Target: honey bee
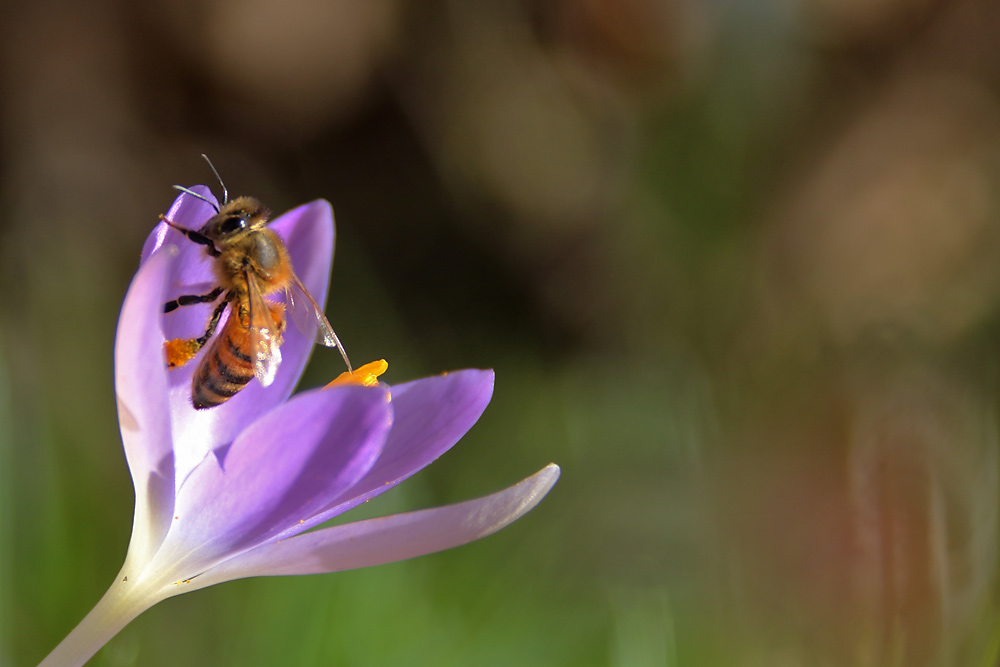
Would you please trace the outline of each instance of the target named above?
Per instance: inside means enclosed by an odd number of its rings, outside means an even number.
[[[204,334],[195,339],[172,339],[164,343],[168,368],[184,366],[211,340],[211,344],[199,363],[192,380],[192,404],[197,410],[218,406],[233,397],[255,377],[265,387],[273,382],[281,360],[280,350],[286,325],[285,304],[267,300],[269,296],[285,293],[287,304],[294,310],[303,311],[305,323],[300,328],[317,327],[316,341],[339,350],[350,372],[351,366],[341,343],[322,310],[294,272],[286,246],[276,232],[268,228],[270,211],[254,197],[241,196],[230,201],[224,184],[208,158],[204,156],[223,189],[223,202],[220,206],[198,193],[182,186],[173,186],[179,191],[209,203],[216,211],[198,231],[181,227],[161,215],[160,219],[192,241],[203,246],[212,260],[217,286],[205,294],[182,295],[164,304],[163,313],[169,313],[180,307],[219,301],[210,317]],[[213,339],[217,326],[228,307],[229,315],[219,334]]]

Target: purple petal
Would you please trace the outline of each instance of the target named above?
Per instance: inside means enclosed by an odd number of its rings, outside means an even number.
[[[313,335],[305,336],[290,324],[287,329],[281,349],[282,362],[274,382],[266,388],[254,381],[227,403],[207,410],[196,411],[191,404],[191,381],[203,353],[184,366],[168,373],[172,421],[176,445],[177,484],[179,485],[208,452],[230,443],[248,422],[287,399],[299,379],[313,347]],[[316,201],[299,207],[275,220],[272,226],[287,243],[294,269],[320,304],[326,295],[333,250],[334,232],[331,206],[326,201]],[[167,277],[167,298],[149,307],[161,310],[163,301],[184,294],[204,294],[217,285],[212,271],[213,261],[203,248],[161,222],[149,235],[142,256],[147,259],[154,250],[165,245],[175,245],[180,253],[178,259]],[[195,338],[203,334],[215,304],[200,304],[179,308],[162,317],[165,338]],[[198,230],[215,211],[210,205],[190,195],[180,194],[166,216],[186,228]],[[214,200],[205,186],[196,186],[191,189]],[[217,331],[224,326],[228,312],[219,324]]]
[[[307,522],[307,527],[318,525],[390,489],[430,464],[458,442],[478,420],[492,397],[494,378],[493,371],[469,369],[434,376],[391,387],[394,422],[382,454],[368,474],[333,504]]]
[[[350,491],[354,496],[341,511],[345,511],[387,490],[421,470],[454,446],[479,419],[492,397],[494,384],[493,370],[466,369],[393,386],[391,390],[395,418],[383,454],[368,475]]]
[[[508,525],[535,507],[558,480],[560,472],[558,465],[551,464],[534,475],[505,490],[483,498],[439,508],[367,520],[323,529],[261,546],[222,563],[191,582],[195,589],[243,577],[326,573],[371,566],[402,560],[458,546],[486,536]]]
[[[166,368],[161,347],[163,339],[159,314],[150,304],[162,303],[165,279],[176,260],[176,252],[163,251],[155,254],[140,268],[134,278],[124,301],[117,329],[115,348],[115,380],[121,435],[136,494],[136,510],[134,518],[132,557],[144,557],[158,545],[168,526],[173,507],[174,471],[168,404]]]
[[[189,567],[203,566],[263,542],[308,518],[352,485],[368,471],[380,453],[393,418],[387,392],[379,388],[345,387],[332,390],[307,392],[264,415],[238,436],[221,461],[212,453],[194,469],[178,492],[172,527],[156,559],[171,564],[192,556]]]

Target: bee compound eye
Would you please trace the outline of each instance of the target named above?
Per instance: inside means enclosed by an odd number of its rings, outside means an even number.
[[[223,234],[229,234],[240,230],[246,227],[247,223],[245,217],[238,215],[231,215],[220,222],[219,227],[219,231]]]

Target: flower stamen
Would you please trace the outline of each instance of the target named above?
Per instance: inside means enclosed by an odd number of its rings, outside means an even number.
[[[326,388],[338,386],[364,386],[369,387],[378,385],[378,377],[385,373],[388,367],[388,363],[382,359],[364,365],[351,371],[345,371],[327,385]]]

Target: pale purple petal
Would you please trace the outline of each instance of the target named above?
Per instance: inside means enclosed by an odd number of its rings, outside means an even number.
[[[226,404],[198,412],[191,404],[191,381],[202,355],[169,373],[171,415],[176,447],[177,486],[179,485],[208,452],[231,443],[247,422],[285,401],[297,383],[313,347],[312,331],[307,337],[293,325],[288,325],[281,348],[282,362],[273,384],[265,388],[254,380]],[[327,291],[334,241],[332,210],[326,201],[316,201],[299,207],[275,220],[271,226],[288,244],[293,267],[318,302],[323,303]],[[205,294],[217,284],[212,271],[213,260],[205,251],[205,247],[191,241],[162,222],[153,230],[145,245],[142,257],[165,245],[175,245],[179,252],[179,258],[167,278],[167,300],[185,294]],[[195,338],[203,334],[215,304],[200,304],[179,308],[163,316],[164,338]],[[180,194],[166,216],[183,227],[198,230],[215,211],[210,205],[190,195]],[[206,186],[195,186],[190,189],[214,200]],[[220,322],[217,331],[224,326],[228,312]]]
[[[391,387],[394,422],[382,455],[367,475],[333,504],[306,522],[308,527],[318,525],[390,489],[430,464],[453,446],[476,423],[492,397],[494,378],[493,371],[468,369],[425,378]]]
[[[381,388],[343,387],[336,389],[303,393],[252,423],[218,459],[213,452],[190,474],[178,493],[172,527],[156,558],[163,563],[174,563],[194,554],[196,564],[215,563],[218,559],[262,543],[290,527],[298,525],[362,478],[380,454],[393,418],[387,392]]]
[[[117,328],[115,350],[115,384],[121,434],[136,494],[132,552],[129,557],[145,558],[165,534],[173,507],[174,473],[171,432],[168,409],[166,368],[161,348],[162,342],[159,313],[149,305],[163,301],[165,278],[177,258],[175,252],[163,251],[155,254],[138,271],[125,298]]]
[[[551,464],[536,474],[505,490],[483,498],[439,508],[361,521],[319,530],[262,546],[221,563],[190,583],[193,588],[200,588],[229,580],[245,577],[326,573],[378,565],[423,555],[465,544],[493,533],[508,525],[535,507],[558,480],[560,471],[558,466]]]

